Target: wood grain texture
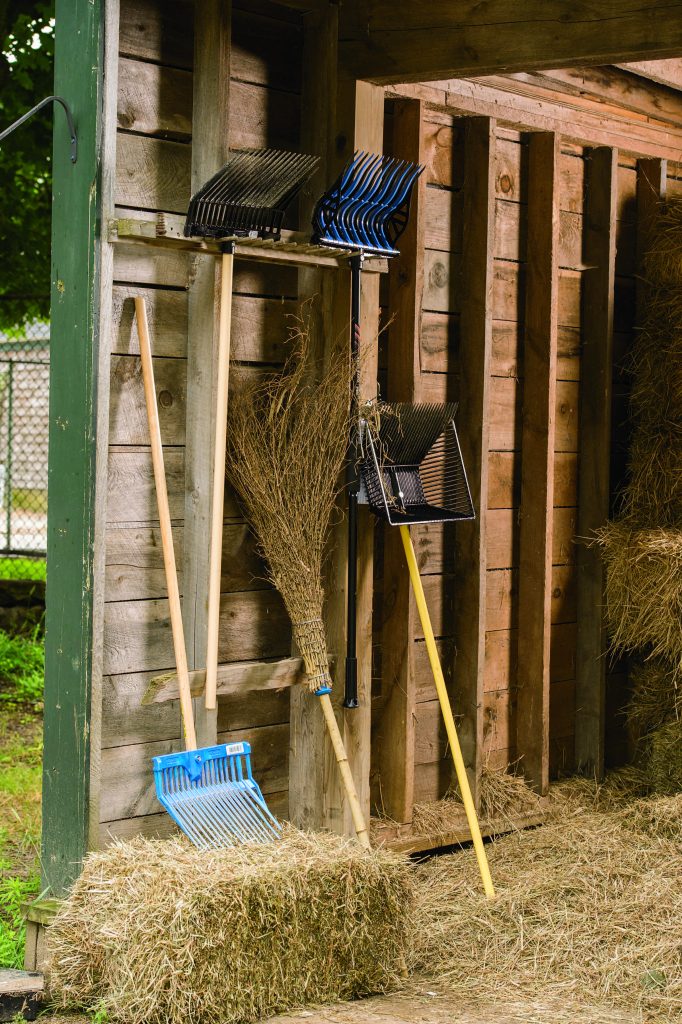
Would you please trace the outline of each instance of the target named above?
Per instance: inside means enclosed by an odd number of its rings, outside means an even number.
[[[415,738],[414,725],[415,677],[413,660],[416,611],[399,530],[386,528],[384,532],[382,650],[382,691],[385,701],[380,720],[375,725],[375,749],[385,814],[399,822],[409,822],[412,818]],[[422,175],[414,187],[410,207],[410,219],[400,242],[400,257],[391,264],[389,274],[389,308],[394,319],[389,328],[388,355],[388,400],[399,402],[419,403],[421,396],[420,345],[424,281],[424,262],[426,183]],[[392,155],[420,165],[424,163],[423,112],[420,101],[396,101],[393,107]]]
[[[610,492],[611,431],[617,192],[617,152],[606,147],[591,151],[587,166],[584,248],[586,260],[595,266],[585,273],[583,285],[583,377],[581,389],[580,425],[578,536],[587,539],[606,523],[609,514]],[[582,543],[578,548],[578,629],[576,671],[575,755],[579,769],[600,781],[604,772],[605,703],[607,637],[603,617],[604,589],[604,571],[599,551]]]
[[[512,10],[500,0],[486,4],[484,9],[474,2],[459,4],[455,10],[447,0],[419,0],[401,6],[399,11],[387,0],[354,0],[343,8],[341,59],[356,76],[386,83],[391,81],[416,82],[519,71],[584,64],[605,64],[676,56],[682,48],[682,6],[675,4],[660,5],[653,0],[627,0],[615,10],[608,0],[594,0],[568,12],[558,0],[531,3]]]
[[[464,125],[464,180],[467,198],[463,229],[463,257],[460,362],[461,388],[457,422],[463,456],[477,519],[457,526],[456,535],[458,585],[456,606],[451,611],[457,645],[457,658],[454,708],[461,747],[474,799],[478,805],[482,750],[482,697],[484,688],[486,611],[488,582],[486,568],[489,449],[490,439],[490,374],[494,288],[493,246],[495,205],[493,184],[495,151],[495,124],[489,119],[469,119]],[[427,599],[437,636],[450,631],[438,628],[438,620],[427,592]]]
[[[151,670],[164,671],[172,668],[173,660],[167,601],[162,598],[142,601],[113,602],[106,605],[104,620],[104,670],[107,675]],[[286,656],[290,640],[290,625],[280,599],[276,592],[263,590],[223,595],[221,601],[221,621],[219,641],[219,655],[221,663],[243,660]]]
[[[523,411],[521,461],[521,503],[519,549],[518,682],[517,747],[525,777],[541,794],[545,794],[549,784],[549,703],[553,510],[558,308],[559,302],[558,258],[559,220],[558,187],[558,138],[552,134],[536,134],[529,137],[528,260],[526,282]]]

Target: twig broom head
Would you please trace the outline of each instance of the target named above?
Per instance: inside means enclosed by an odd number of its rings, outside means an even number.
[[[332,356],[325,368],[320,368],[313,359],[311,337],[311,306],[306,302],[297,317],[291,318],[290,333],[292,352],[282,371],[268,377],[250,380],[241,375],[230,398],[227,473],[239,495],[268,566],[269,578],[284,599],[313,691],[330,684],[322,615],[323,602],[322,569],[326,538],[339,487],[340,474],[347,452],[352,370],[349,354],[343,350]]]

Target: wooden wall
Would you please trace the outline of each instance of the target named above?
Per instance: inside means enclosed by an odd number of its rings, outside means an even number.
[[[168,821],[155,800],[150,757],[180,748],[179,706],[175,701],[142,708],[140,701],[151,676],[172,667],[173,660],[137,339],[133,324],[133,294],[147,296],[178,565],[182,566],[188,289],[193,270],[191,255],[121,243],[117,243],[113,300],[110,431],[100,815],[103,836],[166,828]],[[193,33],[193,5],[185,0],[162,4],[149,0],[121,0],[116,200],[119,214],[153,215],[158,211],[185,213],[190,193]],[[234,7],[229,144],[234,147],[297,146],[300,112],[301,27],[284,13],[259,4],[259,14]],[[232,493],[226,493],[220,653],[221,662],[289,655],[291,630],[280,600],[262,581],[263,570]],[[233,315],[233,357],[244,366],[282,363],[286,313],[293,309],[298,284],[293,269],[236,264]],[[220,701],[218,726],[220,740],[246,739],[252,744],[260,783],[275,813],[287,813],[289,692],[266,691]]]
[[[132,320],[132,295],[142,292],[147,297],[178,563],[182,563],[185,472],[188,288],[194,271],[191,254],[117,242],[111,344],[111,392],[100,810],[101,836],[165,832],[170,820],[157,810],[150,757],[180,748],[179,709],[175,701],[143,707],[140,702],[150,677],[172,667],[172,651],[137,342]],[[528,248],[528,98],[504,91],[505,119],[495,128],[493,318],[488,417],[486,632],[483,713],[484,757],[503,766],[519,757],[516,715],[521,441],[524,392],[524,307]],[[121,0],[116,197],[119,216],[154,217],[158,211],[184,213],[189,199],[192,119],[193,5],[189,0]],[[563,139],[559,159],[559,269],[551,585],[550,766],[553,775],[573,767],[576,639],[576,544],[578,459],[585,440],[578,435],[581,383],[580,359],[586,148]],[[453,100],[448,111],[435,93],[413,89],[424,100],[423,141],[427,157],[424,203],[423,295],[419,353],[420,390],[424,401],[459,397],[463,214],[471,182],[466,180],[462,115],[477,113]],[[300,70],[303,35],[298,14],[272,3],[234,3],[229,145],[297,147],[300,117]],[[288,656],[291,629],[279,597],[260,580],[263,571],[232,493],[226,493],[220,661]],[[294,308],[298,282],[293,268],[236,264],[232,355],[242,366],[277,365],[283,360],[284,315]],[[247,739],[252,744],[259,782],[274,812],[287,815],[289,692],[272,690],[219,701],[219,739]],[[625,384],[620,369],[632,336],[634,312],[636,158],[625,147],[618,153],[618,215],[615,312],[614,480],[621,471]],[[455,611],[461,589],[452,530],[421,529],[414,537],[432,616],[451,684],[456,672]],[[415,802],[438,799],[450,783],[450,769],[422,639],[415,631]],[[386,617],[381,542],[375,556],[373,721],[379,731],[385,698],[382,682],[382,625]],[[613,723],[626,686],[623,666],[615,666],[608,679],[609,721]],[[627,137],[627,124],[642,121],[630,111],[609,108],[599,122]],[[386,372],[391,330],[382,339],[382,390],[390,396],[392,383]],[[375,803],[381,807],[379,760],[373,753],[372,780]],[[620,730],[609,729],[611,758],[624,754]],[[635,147],[655,147],[640,125]],[[386,148],[391,149],[391,107],[388,103]],[[660,144],[660,156],[670,155],[669,132]],[[572,113],[563,112],[569,136]]]

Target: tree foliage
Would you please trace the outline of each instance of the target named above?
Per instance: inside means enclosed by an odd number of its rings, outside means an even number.
[[[37,318],[44,319],[49,316],[50,284],[51,168],[53,110],[47,107],[15,131],[0,146],[0,173],[2,209],[0,213],[0,330],[7,330]],[[49,0],[0,0],[0,131],[53,91],[54,25],[54,4]]]

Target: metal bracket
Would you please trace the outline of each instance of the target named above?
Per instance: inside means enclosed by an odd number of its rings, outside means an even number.
[[[12,124],[0,134],[0,143],[2,141],[37,112],[49,104],[55,102],[60,104],[64,109],[67,121],[71,142],[71,162],[75,164],[77,160],[78,150],[78,141],[74,122],[71,110],[67,102],[60,96],[53,95],[44,99],[26,113]]]

